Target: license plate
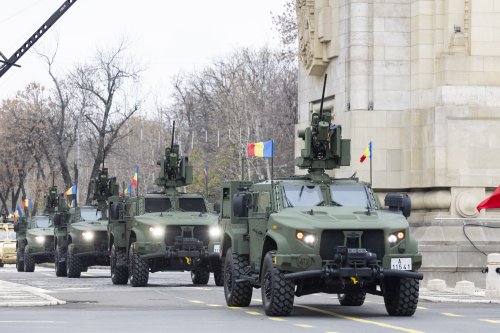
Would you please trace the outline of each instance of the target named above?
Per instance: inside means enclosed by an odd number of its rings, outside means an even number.
[[[220,244],[214,244],[214,253],[220,253]]]
[[[391,269],[398,270],[412,270],[412,262],[411,258],[391,258]]]

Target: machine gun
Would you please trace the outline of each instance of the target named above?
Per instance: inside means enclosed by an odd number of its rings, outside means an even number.
[[[12,66],[21,67],[15,63],[30,49],[49,28],[72,6],[77,0],[66,0],[51,16],[45,23],[41,25],[29,39],[8,59],[0,52],[0,77],[2,77]]]
[[[193,171],[192,167],[187,156],[179,156],[179,144],[174,144],[175,130],[175,120],[173,126],[171,143],[170,147],[165,148],[165,154],[163,159],[157,161],[157,163],[160,167],[159,177],[155,181],[156,185],[164,187],[166,192],[173,191],[175,192],[177,187],[185,186],[191,184],[193,179]]]
[[[325,74],[321,101],[319,113],[313,111],[311,119],[311,125],[304,129],[298,131],[298,137],[305,141],[305,148],[301,150],[301,156],[295,159],[296,166],[302,169],[308,169],[309,175],[312,180],[322,181],[330,177],[325,174],[325,170],[329,170],[350,165],[350,139],[341,139],[341,126],[337,124],[332,124],[332,113],[323,109],[324,98],[327,79],[327,75]]]
[[[107,208],[107,201],[109,197],[118,194],[118,185],[116,182],[116,177],[109,177],[108,169],[103,167],[102,169],[98,171],[98,175],[91,181],[91,189],[93,194],[92,199],[97,201],[97,206],[101,213],[104,219],[106,218]]]
[[[60,202],[60,198],[57,190],[57,186],[55,186],[55,176],[53,172],[52,179],[52,185],[45,196],[45,208],[44,212],[48,214],[54,214],[58,209]]]

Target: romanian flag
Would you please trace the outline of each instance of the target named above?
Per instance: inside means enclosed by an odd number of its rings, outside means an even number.
[[[135,168],[135,172],[132,179],[132,183],[131,181],[133,187],[137,188],[138,186],[138,177],[139,169],[137,165]]]
[[[30,208],[32,205],[32,200],[30,199],[24,199],[23,202],[23,207],[28,208]]]
[[[7,218],[14,218],[14,213],[11,209],[11,211],[9,211],[9,216],[8,214]]]
[[[366,158],[369,157],[371,160],[372,156],[372,142],[370,141],[367,147],[362,155],[360,159],[360,162],[363,163]]]
[[[77,186],[75,185],[71,186],[65,193],[65,195],[75,195],[77,192]]]
[[[16,218],[19,217],[23,217],[22,211],[20,207],[18,206],[20,205],[17,205],[16,210],[14,213],[14,217]]]
[[[273,140],[267,140],[269,141],[248,144],[247,153],[248,151],[248,157],[262,157],[273,158],[273,151],[274,149]]]
[[[207,164],[203,170],[203,175],[205,179],[205,181],[208,181],[208,166]]]

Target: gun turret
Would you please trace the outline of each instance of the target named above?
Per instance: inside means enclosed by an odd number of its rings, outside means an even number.
[[[57,186],[52,185],[49,189],[48,192],[45,196],[45,213],[52,214],[56,212],[58,207],[59,207],[59,197],[57,189]]]
[[[350,139],[341,139],[341,126],[337,124],[332,124],[332,112],[323,110],[324,99],[327,77],[325,73],[323,90],[319,112],[313,112],[311,119],[311,125],[304,129],[298,131],[298,137],[305,141],[305,148],[301,150],[301,156],[295,159],[295,165],[302,169],[308,169],[311,178],[323,179],[324,171],[350,165]]]
[[[160,167],[159,175],[155,182],[159,186],[163,186],[166,191],[173,190],[175,191],[177,187],[185,186],[192,183],[192,175],[193,171],[187,156],[179,156],[179,145],[174,143],[175,129],[175,120],[173,126],[171,143],[170,147],[165,148],[165,154],[163,159],[157,161],[157,163]]]
[[[98,170],[98,174],[91,182],[91,190],[93,194],[92,199],[97,201],[97,205],[102,214],[103,218],[106,218],[107,206],[107,201],[109,197],[118,194],[118,185],[116,182],[116,177],[109,177],[108,169],[103,167],[102,170]]]

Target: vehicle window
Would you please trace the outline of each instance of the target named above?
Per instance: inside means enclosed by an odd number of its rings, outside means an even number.
[[[97,210],[97,208],[92,208],[88,207],[90,208],[81,208],[80,211],[80,219],[84,221],[99,220],[101,217],[101,211]]]
[[[266,192],[259,192],[257,198],[257,211],[260,212],[266,212],[267,209],[271,207],[271,204],[270,193]]]
[[[350,185],[331,185],[330,187],[331,195],[333,202],[340,205],[344,206],[361,207],[365,208],[369,206],[369,203],[366,191],[364,186]]]
[[[320,186],[292,185],[286,185],[283,187],[284,197],[284,207],[309,206],[314,206],[321,205],[324,201]]]
[[[49,218],[48,216],[36,216],[35,219],[35,226],[38,228],[43,228],[50,227],[52,226],[52,222]]]
[[[145,198],[145,213],[163,212],[167,211],[171,208],[171,204],[170,199],[166,198]]]
[[[179,209],[184,211],[195,212],[207,212],[206,207],[203,198],[179,198]]]

